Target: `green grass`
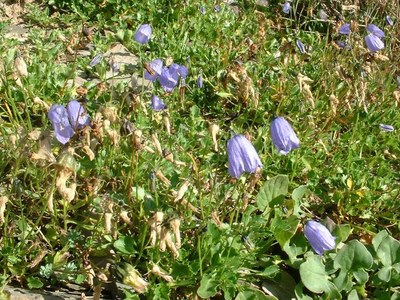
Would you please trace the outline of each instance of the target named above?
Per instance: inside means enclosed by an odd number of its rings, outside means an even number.
[[[148,1],[144,4],[109,1],[100,5],[95,1],[78,2],[57,0],[40,6],[32,5],[25,21],[31,26],[27,42],[23,43],[0,36],[1,73],[0,100],[0,197],[7,197],[0,243],[1,282],[39,288],[75,282],[91,290],[101,285],[109,298],[116,283],[125,285],[125,299],[183,299],[197,296],[231,299],[276,299],[260,291],[263,284],[279,299],[332,299],[349,298],[398,299],[400,286],[399,253],[399,134],[398,87],[396,82],[400,30],[397,22],[393,27],[384,24],[384,16],[389,13],[396,22],[400,17],[398,5],[384,7],[369,1],[358,12],[343,11],[344,20],[359,23],[359,30],[350,35],[351,50],[337,49],[332,42],[340,39],[335,11],[341,11],[341,5],[323,7],[331,16],[330,22],[322,22],[317,15],[320,8],[313,1],[293,2],[290,16],[282,14],[280,3],[271,2],[268,7],[257,6],[251,1],[239,1],[237,15],[228,4],[221,3],[221,12],[215,13],[212,3],[205,3],[206,14],[200,14],[200,4],[189,1]],[[169,59],[189,67],[184,92],[176,88],[169,94],[164,93],[157,82],[136,95],[128,84],[110,86],[103,79],[110,65],[104,60],[93,68],[87,67],[95,54],[104,53],[118,42],[140,58],[135,70],[126,70],[127,75],[144,73],[142,65],[156,58]],[[55,103],[64,105],[81,95],[68,83],[79,71],[85,71],[88,78],[103,81],[101,86],[88,80],[85,106],[92,121],[91,129],[77,133],[65,147],[56,140],[42,100],[49,106]],[[237,181],[228,175],[226,143],[234,133],[249,134],[264,166],[260,178],[254,185],[254,176],[246,174]],[[301,224],[316,218],[334,220],[338,247],[321,258],[314,254],[303,234]],[[289,119],[302,145],[285,156],[279,155],[271,140],[269,125],[276,115]],[[162,229],[172,234],[170,221],[179,217],[182,242],[178,257],[171,250],[161,251],[158,240],[151,246],[151,221],[155,212],[163,212]],[[385,49],[378,53],[388,60],[368,52],[363,41],[369,22],[385,30]],[[66,169],[72,173],[66,185],[76,184],[76,194],[70,203],[60,194],[56,182]],[[42,141],[48,138],[55,161],[31,159],[43,143],[30,135],[35,129],[40,131]],[[132,38],[141,23],[151,23],[154,32],[149,43],[141,46]],[[168,106],[167,112],[152,112],[148,105],[154,93],[162,98]],[[17,78],[14,63],[19,55],[27,62],[28,76]],[[300,89],[299,74],[309,77],[313,101]],[[218,125],[218,152],[214,151],[209,128],[212,123]],[[139,296],[136,275],[140,274],[149,284],[144,295]],[[96,115],[109,120],[119,142],[107,133],[103,122]],[[75,51],[89,47],[90,56],[83,57],[69,53],[68,47]],[[135,132],[125,135],[122,129],[124,120],[132,122]],[[301,54],[295,46],[299,38],[308,48],[308,54]],[[155,133],[165,155],[158,154],[152,140]],[[394,125],[394,132],[384,132],[378,127],[380,123]],[[187,182],[188,188],[181,199],[175,201],[177,192]],[[85,151],[88,137],[91,142],[94,160]],[[197,89],[197,78],[202,73],[205,87]],[[161,267],[166,274],[150,272],[154,265]],[[161,171],[171,184],[153,175]],[[171,135],[166,130],[164,117],[171,123]],[[91,31],[90,39],[81,32],[84,26]],[[325,279],[313,287],[317,275]],[[178,163],[166,160],[169,152]],[[116,116],[110,117],[107,109],[116,111]],[[343,257],[355,262],[350,267]],[[173,276],[172,283],[165,279],[165,275]],[[111,217],[111,230],[105,227]],[[122,218],[120,213],[126,213],[129,220]],[[0,24],[3,33],[7,24]],[[272,194],[262,195],[269,188]]]

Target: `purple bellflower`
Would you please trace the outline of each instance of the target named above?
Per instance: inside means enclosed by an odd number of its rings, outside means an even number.
[[[172,91],[176,86],[178,83],[179,76],[178,71],[170,67],[171,68],[164,67],[160,77],[159,76],[159,81],[164,91],[168,92],[172,92]]]
[[[244,136],[239,134],[230,139],[227,143],[228,161],[228,171],[231,176],[237,178],[241,176],[243,172],[254,173],[258,167],[262,167],[262,163],[254,147],[248,139]]]
[[[73,100],[69,102],[67,106],[68,118],[71,125],[74,130],[83,128],[84,127],[90,125],[90,119],[83,106],[83,105],[76,100]]]
[[[379,38],[383,38],[385,35],[383,31],[377,26],[373,24],[369,24],[368,26],[367,24],[367,31],[372,34],[378,37]]]
[[[94,67],[95,65],[99,64],[102,59],[103,58],[101,54],[97,54],[91,61],[89,64],[90,67]]]
[[[393,20],[392,19],[388,14],[385,19],[387,24],[390,26],[393,26],[394,24]]]
[[[168,67],[170,68],[164,67],[160,77],[159,76],[159,81],[164,91],[168,92],[172,92],[173,89],[177,86],[179,78],[185,79],[188,74],[188,69],[183,65],[181,65],[174,63],[173,64]]]
[[[161,111],[167,108],[166,107],[166,106],[162,100],[158,97],[154,95],[153,95],[150,107],[155,111]]]
[[[219,13],[221,9],[220,4],[219,6],[218,4],[214,6],[214,9],[215,13]]]
[[[147,24],[142,24],[135,33],[134,38],[135,41],[141,44],[144,44],[148,42],[152,33],[152,29],[151,25]]]
[[[367,46],[367,47],[371,52],[375,52],[383,49],[384,48],[384,44],[379,37],[371,33],[372,34],[368,34],[365,38],[365,42]]]
[[[296,40],[296,44],[299,50],[303,55],[304,53],[305,55],[306,51],[304,44],[300,41],[302,40]]]
[[[339,33],[345,35],[349,35],[351,31],[350,24],[348,23],[346,23],[342,25],[339,29]]]
[[[49,110],[48,115],[50,120],[53,125],[54,130],[56,139],[62,144],[66,144],[73,135],[74,131],[69,121],[67,109],[62,105],[57,104],[53,104]]]
[[[206,13],[206,9],[205,6],[201,6],[200,9],[200,13],[204,15]]]
[[[319,255],[323,255],[325,251],[334,249],[336,245],[335,239],[330,232],[325,226],[318,222],[313,220],[309,220],[305,226],[304,233],[307,239],[315,252]]]
[[[56,139],[62,144],[66,144],[74,134],[75,131],[84,127],[90,125],[90,119],[85,110],[83,106],[76,100],[71,100],[68,104],[66,108],[62,105],[57,104],[53,104],[48,113],[48,117],[53,125],[54,130]]]
[[[155,59],[149,63],[149,67],[150,67],[153,73],[154,74],[150,74],[150,73],[146,68],[145,73],[145,78],[153,82],[158,78],[160,77],[163,69],[163,61],[160,59]]]
[[[197,79],[197,87],[199,88],[203,88],[203,80],[202,75],[199,75]]]
[[[382,124],[379,125],[379,126],[381,130],[388,132],[394,131],[394,127],[390,125]]]
[[[282,6],[282,11],[284,14],[288,14],[290,13],[290,9],[291,7],[290,2],[286,1]]]
[[[272,140],[275,146],[280,154],[286,155],[293,149],[299,148],[300,142],[296,134],[287,120],[282,117],[276,117],[271,123],[270,128]]]

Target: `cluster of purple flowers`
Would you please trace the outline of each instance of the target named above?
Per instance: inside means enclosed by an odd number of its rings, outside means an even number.
[[[66,144],[74,134],[76,130],[81,129],[86,126],[90,125],[90,119],[83,105],[76,100],[71,100],[66,107],[62,105],[58,104],[53,104],[49,110],[48,115],[50,120],[53,125],[54,130],[56,139],[62,144]]]
[[[373,24],[369,24],[368,26],[367,24],[367,30],[368,34],[365,38],[365,42],[368,49],[372,52],[376,52],[383,49],[384,48],[384,44],[382,40],[382,39],[385,35],[383,31],[377,26]],[[348,23],[344,23],[339,29],[339,33],[343,35],[350,35],[351,31],[351,25]],[[347,43],[342,41],[338,41],[337,44],[340,48],[345,48],[349,49],[350,47]]]
[[[253,145],[245,136],[239,134],[236,135],[227,142],[228,162],[228,172],[232,177],[239,178],[243,172],[255,173],[257,169],[263,166],[261,161]],[[272,122],[270,126],[271,136],[273,142],[280,154],[287,155],[291,150],[299,147],[300,142],[295,132],[287,120],[282,117],[277,117]],[[311,246],[318,255],[323,255],[324,251],[335,249],[336,244],[335,239],[327,228],[319,222],[310,219],[305,226],[304,233]]]
[[[367,31],[370,33],[365,37],[365,42],[368,48],[371,52],[376,52],[383,49],[384,48],[384,44],[382,40],[381,40],[385,35],[383,31],[377,26],[373,24],[369,24],[367,27]]]
[[[229,173],[232,177],[239,178],[243,172],[252,173],[256,172],[257,168],[262,167],[261,161],[254,147],[244,136],[239,134],[230,139],[227,144],[228,160],[229,165],[228,168]],[[299,147],[300,142],[296,134],[287,120],[282,117],[276,117],[271,123],[270,128],[272,141],[280,154],[287,155],[291,150]]]
[[[180,77],[183,81],[187,77],[188,73],[188,69],[184,65],[180,65],[175,63],[171,64],[169,67],[163,66],[163,63],[161,59],[156,59],[149,63],[149,67],[145,71],[145,78],[153,82],[158,79],[161,86],[165,92],[171,92],[176,87],[178,83]]]

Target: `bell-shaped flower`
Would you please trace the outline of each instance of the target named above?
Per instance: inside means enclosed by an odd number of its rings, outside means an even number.
[[[153,94],[151,105],[150,105],[153,110],[156,111],[161,111],[167,108],[166,107],[166,106],[162,100],[158,97],[154,95]]]
[[[290,12],[290,7],[291,9],[290,2],[286,1],[282,6],[282,12],[285,14],[289,14]]]
[[[261,161],[254,147],[251,143],[245,136],[241,135],[236,135],[228,141],[227,145],[228,159],[228,172],[232,177],[239,178],[242,174],[244,172],[252,173],[256,172],[257,168],[262,167]]]
[[[178,74],[180,75],[182,79],[185,79],[187,77],[188,73],[188,68],[186,66],[182,65],[180,65],[178,70]]]
[[[148,66],[149,66],[150,70],[145,69],[145,78],[153,82],[161,75],[163,68],[163,61],[160,59],[156,59],[152,61],[151,61]]]
[[[296,44],[299,50],[303,55],[304,53],[305,55],[306,51],[304,44],[300,41],[302,40],[296,40]]]
[[[342,25],[339,29],[339,33],[345,35],[349,35],[351,31],[350,24],[348,23],[346,23]]]
[[[199,75],[197,79],[197,87],[199,88],[203,88],[203,80],[202,75]]]
[[[278,150],[280,154],[284,154],[285,155],[289,153],[293,149],[299,148],[300,142],[296,134],[291,126],[287,120],[282,117],[276,117],[271,123],[270,128],[272,140],[275,146]]]
[[[313,220],[309,220],[305,226],[304,233],[307,239],[315,252],[319,255],[323,255],[325,251],[331,250],[335,248],[336,244],[335,239],[330,232],[325,226],[318,222]]]
[[[76,100],[73,100],[68,103],[67,107],[68,117],[71,125],[74,130],[90,125],[90,119],[83,105]]]
[[[179,75],[176,68],[175,67],[169,68],[164,67],[160,77],[159,76],[159,81],[164,91],[168,92],[172,92],[172,91],[176,86],[178,83]]]
[[[371,52],[375,52],[383,49],[384,48],[384,44],[380,38],[375,35],[371,33],[372,34],[368,34],[365,38],[365,42],[367,46],[367,47]]]
[[[152,33],[152,27],[148,24],[142,24],[136,32],[134,36],[134,40],[139,43],[142,44],[144,44],[148,42]]]
[[[393,26],[394,25],[394,21],[392,19],[388,14],[385,18],[386,22],[389,26]]]
[[[369,24],[368,26],[367,24],[367,31],[372,34],[378,37],[379,38],[383,38],[385,35],[383,31],[377,26],[373,24]]]
[[[381,130],[388,132],[394,131],[394,127],[390,125],[384,124],[380,124],[379,126]]]
[[[90,67],[94,67],[95,65],[99,64],[103,57],[101,54],[98,54],[95,56],[94,57],[89,64]]]
[[[53,125],[54,130],[56,139],[62,144],[66,144],[74,134],[74,131],[69,121],[67,109],[62,105],[57,104],[53,104],[49,110],[48,115],[50,120]]]

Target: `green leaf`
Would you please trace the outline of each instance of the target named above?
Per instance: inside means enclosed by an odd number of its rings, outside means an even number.
[[[400,262],[400,242],[396,240],[392,237],[388,235],[387,231],[380,231],[374,238],[372,242],[377,255],[381,261],[384,266],[391,266],[396,263]]]
[[[344,270],[342,269],[337,277],[333,279],[333,281],[335,285],[338,289],[340,291],[349,291],[353,286],[353,285],[350,274],[347,270]]]
[[[306,185],[302,185],[293,190],[292,195],[292,199],[299,203],[301,201],[305,194],[306,194],[310,191]]]
[[[132,255],[136,253],[135,244],[135,242],[133,238],[129,236],[122,236],[117,240],[115,241],[113,245],[115,249],[119,252],[123,254],[130,255]]]
[[[363,244],[356,240],[351,240],[338,252],[335,258],[334,262],[334,266],[336,269],[340,268],[346,270],[351,270],[355,271],[359,269],[370,269],[373,263],[373,258],[371,254]]]
[[[219,284],[219,280],[218,280],[214,277],[208,274],[204,274],[202,278],[200,285],[197,291],[198,296],[202,298],[207,298],[212,297],[216,295],[218,291],[217,288]]]
[[[216,95],[222,98],[231,98],[233,95],[231,93],[225,92],[217,92]]]
[[[352,231],[351,226],[347,224],[342,224],[344,225],[337,225],[334,230],[333,233],[333,235],[337,237],[337,242],[340,241],[342,242],[347,240],[347,239]]]
[[[354,288],[349,294],[347,299],[350,300],[359,300],[358,294],[356,290]]]
[[[295,234],[299,225],[300,221],[296,216],[293,215],[288,218],[284,219],[280,219],[280,217],[276,217],[272,220],[271,229],[276,239],[282,248],[283,248],[286,243],[290,241],[291,237],[293,237]]]
[[[355,278],[357,281],[359,283],[362,285],[366,283],[368,281],[369,277],[368,272],[363,269],[359,269],[353,272],[354,279]]]
[[[37,289],[42,288],[44,284],[43,283],[38,277],[28,277],[27,280],[28,285],[29,289]]]
[[[322,257],[317,255],[313,255],[308,257],[304,263],[300,265],[300,274],[301,280],[307,289],[314,293],[321,293],[328,292],[333,288],[333,284],[329,281],[329,277],[325,271],[325,267],[322,262]]]
[[[378,278],[383,281],[385,282],[389,282],[391,278],[391,270],[392,268],[387,266],[383,266],[377,273]]]
[[[254,289],[250,289],[250,288],[247,290],[239,292],[235,299],[236,300],[276,300],[279,299],[273,296],[268,296],[261,292],[261,291]]]
[[[283,204],[284,198],[288,192],[288,185],[289,183],[288,176],[284,175],[278,175],[267,181],[262,187],[256,197],[256,205],[261,211],[265,211],[268,207],[271,208],[278,204]]]

